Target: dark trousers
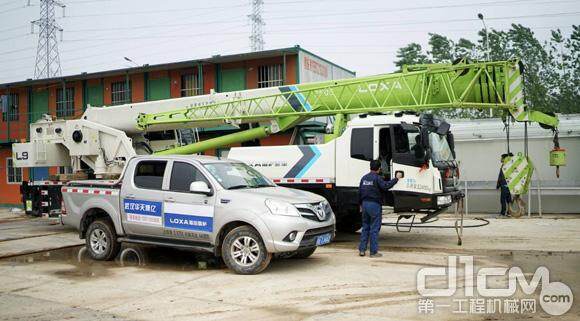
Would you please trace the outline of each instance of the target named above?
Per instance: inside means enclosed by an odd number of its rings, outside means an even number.
[[[500,193],[501,211],[501,215],[506,215],[507,207],[509,202],[510,204],[511,200],[511,197],[508,186],[501,186],[500,189]]]
[[[367,250],[367,245],[370,240],[370,254],[374,254],[378,252],[378,240],[379,232],[382,224],[382,207],[380,203],[374,202],[363,201],[362,206],[362,228],[360,242],[359,247],[359,251],[363,252]]]

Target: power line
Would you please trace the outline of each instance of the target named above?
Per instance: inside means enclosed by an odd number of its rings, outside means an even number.
[[[67,33],[94,32],[107,31],[128,30],[141,29],[160,28],[191,25],[204,25],[208,23],[182,23],[162,25],[155,23],[143,25],[123,27],[101,28],[78,29],[67,31]],[[425,9],[461,7],[481,5],[499,5],[509,3],[539,4],[534,2],[530,3],[530,0],[513,0],[515,1],[501,2],[484,2],[476,4],[462,5],[453,6],[449,5],[435,6],[428,6],[407,8],[395,9],[387,9],[387,11],[378,11],[374,10],[371,12],[368,11],[360,12],[365,14],[379,12],[385,12],[404,11]],[[554,0],[556,1],[542,2],[540,3],[550,3],[550,4],[562,2],[575,2],[578,0],[560,0],[562,1]],[[304,16],[293,16],[292,18],[296,17],[297,19]],[[210,23],[223,22],[218,20]],[[195,16],[200,16],[208,14],[208,13],[197,15]],[[103,14],[95,14],[99,16]],[[326,17],[326,14],[322,15]],[[281,17],[276,18],[280,19]]]
[[[18,10],[23,9],[30,7],[31,7],[35,6],[33,5],[28,4],[30,5],[19,6],[21,7],[16,7],[8,9],[1,11],[0,10],[0,14],[2,14]]]
[[[71,33],[85,32],[96,31],[108,31],[125,30],[148,29],[163,27],[163,28],[167,27],[190,26],[203,26],[207,25],[228,23],[237,22],[244,22],[244,19],[233,19],[239,16],[236,15],[226,19],[209,21],[205,22],[185,23],[181,23],[161,25],[151,24],[153,25],[145,25],[124,27],[102,28],[81,29],[71,30]]]
[[[230,6],[203,7],[195,8],[182,8],[159,10],[133,11],[120,12],[110,13],[99,13],[93,14],[75,15],[67,16],[68,19],[75,18],[95,17],[106,16],[134,15],[149,14],[167,13],[174,12],[182,12],[204,10],[216,10],[233,8],[240,7],[246,7],[246,5],[232,5]]]
[[[104,62],[95,64],[88,65],[84,64],[80,66],[74,67],[69,67],[65,69],[69,70],[73,69],[72,70],[102,65],[108,64],[110,62],[106,61],[108,62]],[[212,42],[207,43],[207,44],[212,45],[216,45],[218,44],[230,42],[232,40],[226,39],[220,39],[220,40]],[[160,54],[166,54],[166,49],[160,46],[160,50],[156,51]],[[142,57],[148,57],[155,56],[150,54],[148,55]],[[108,52],[110,53],[115,52],[119,52],[116,50]],[[82,70],[86,72],[86,69]],[[191,45],[193,44],[188,44]]]
[[[12,0],[14,1],[9,1],[2,3],[0,3],[0,7],[3,6],[13,3],[19,2],[21,3],[25,1],[21,0]]]
[[[314,30],[337,29],[357,29],[369,27],[392,26],[417,25],[442,23],[467,22],[477,21],[477,18],[463,18],[461,19],[449,19],[439,20],[421,21],[417,21],[386,23],[360,24],[348,26],[349,25],[331,25],[323,27],[312,27],[305,28],[288,29],[285,31],[307,31]],[[502,20],[517,19],[540,18],[558,17],[579,15],[580,12],[562,12],[558,13],[543,14],[531,15],[509,16],[485,18],[487,20]]]
[[[25,34],[21,34],[10,37],[0,39],[0,41],[2,41],[14,39],[18,38],[25,37],[32,35],[33,34],[27,33]]]
[[[504,6],[519,3],[529,5],[563,3],[576,3],[578,0],[557,0],[553,1],[537,0],[514,0],[510,1],[494,1],[464,4],[440,5],[420,6],[401,8],[395,8],[383,9],[377,8],[373,10],[356,12],[349,11],[348,13],[340,12],[340,15],[362,14],[385,13],[411,11],[422,10],[445,9],[463,8],[468,7],[497,6]],[[276,2],[268,3],[274,5],[279,4],[313,3],[311,1],[307,0],[305,1]],[[316,2],[329,1],[338,1],[336,0],[319,0]],[[323,16],[332,15],[335,13],[327,13]],[[350,0],[345,0],[345,2],[353,2]],[[269,13],[273,11],[265,11],[265,13]]]
[[[322,27],[318,27],[298,28],[278,30],[272,30],[271,33],[284,32],[309,31],[334,30],[339,29],[346,29],[351,30],[369,27],[394,26],[415,25],[439,23],[464,22],[475,21],[478,19],[472,18],[465,19],[449,19],[441,20],[421,21],[407,22],[385,23],[359,24],[354,26],[334,25],[330,25]],[[192,36],[189,34],[183,34],[181,35],[152,36],[148,35],[147,36],[125,37],[107,38],[75,39],[67,40],[64,42],[83,41],[92,41],[101,40],[105,41],[116,40],[131,40],[157,38],[179,38]],[[543,18],[559,16],[564,16],[579,15],[580,12],[561,12],[559,13],[555,13],[531,15],[510,16],[500,17],[493,17],[485,18],[489,20],[526,19],[527,18]],[[27,50],[32,48],[31,47],[22,49],[4,52],[0,52],[0,55]],[[88,47],[80,48],[80,50],[84,50]],[[232,21],[231,19],[227,21]]]
[[[20,29],[28,28],[30,26],[26,25],[22,25],[24,26],[10,27],[11,28],[0,29],[0,32],[4,32],[9,31]]]
[[[8,51],[0,52],[0,55],[10,54],[13,53],[25,51],[36,48],[34,47],[27,47],[25,48],[19,49]]]

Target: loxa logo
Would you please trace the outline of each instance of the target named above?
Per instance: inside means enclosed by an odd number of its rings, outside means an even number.
[[[518,285],[527,296],[535,293],[541,282],[541,289],[539,297],[539,304],[546,313],[557,316],[565,313],[571,308],[573,301],[573,294],[569,286],[560,282],[549,282],[549,270],[543,266],[538,266],[529,283],[520,267],[502,268],[482,268],[478,270],[474,279],[474,260],[472,256],[448,256],[448,268],[440,267],[421,268],[417,274],[417,289],[420,295],[428,297],[449,297],[455,294],[457,289],[457,277],[458,263],[464,265],[464,289],[466,297],[473,297],[475,288],[480,296],[487,297],[511,297],[516,293]],[[448,276],[447,288],[428,288],[426,283],[427,277],[438,276]],[[507,273],[508,287],[494,288],[488,285],[488,278],[506,276]]]

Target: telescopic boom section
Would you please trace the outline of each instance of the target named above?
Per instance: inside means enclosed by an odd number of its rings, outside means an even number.
[[[558,122],[557,118],[537,112],[530,112],[525,109],[521,69],[519,61],[492,62],[424,65],[407,67],[403,72],[351,79],[302,84],[278,87],[274,94],[240,99],[233,98],[229,101],[166,112],[150,114],[139,114],[137,122],[138,128],[145,130],[159,130],[174,126],[203,127],[209,123],[221,122],[230,124],[251,123],[259,123],[271,133],[287,129],[311,117],[344,114],[355,114],[377,112],[392,112],[404,110],[415,111],[455,108],[488,108],[508,110],[517,121],[537,121],[556,128]],[[235,140],[237,135],[233,133],[228,141]],[[193,152],[183,148],[179,153]]]

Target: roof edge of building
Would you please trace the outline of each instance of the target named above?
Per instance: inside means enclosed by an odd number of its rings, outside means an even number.
[[[292,47],[288,47],[266,50],[255,52],[247,52],[235,54],[221,55],[215,55],[207,58],[203,58],[151,65],[147,64],[140,66],[100,71],[92,72],[85,72],[57,77],[38,79],[30,79],[0,84],[0,89],[15,87],[39,85],[65,81],[72,81],[112,76],[122,74],[134,74],[144,72],[155,71],[170,68],[177,68],[191,66],[196,64],[211,63],[224,63],[242,60],[243,59],[255,59],[271,57],[282,54],[297,54],[302,51],[318,58],[336,67],[344,70],[356,76],[356,73],[319,56],[305,49],[298,45]]]

